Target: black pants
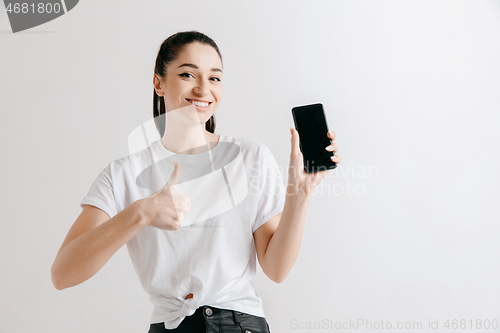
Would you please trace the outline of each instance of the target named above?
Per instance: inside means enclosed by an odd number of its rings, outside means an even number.
[[[265,318],[252,315],[232,310],[222,309],[204,305],[198,308],[193,315],[184,317],[184,319],[176,329],[165,329],[164,323],[159,323],[151,324],[148,333],[164,333],[168,332],[189,333],[270,333],[269,326]]]

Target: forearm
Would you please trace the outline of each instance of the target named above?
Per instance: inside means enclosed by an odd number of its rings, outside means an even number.
[[[59,254],[53,264],[51,270],[52,278],[57,289],[61,290],[70,287],[77,285],[87,280],[97,273],[119,249],[142,229],[145,225],[142,216],[138,207],[138,202],[135,202],[104,223],[88,231],[69,242]]]
[[[284,207],[279,224],[269,243],[266,251],[264,255],[264,260],[266,267],[266,274],[273,277],[273,281],[282,282],[290,272],[295,262],[298,255],[303,232],[304,223],[310,198],[309,194],[294,194],[287,194]]]

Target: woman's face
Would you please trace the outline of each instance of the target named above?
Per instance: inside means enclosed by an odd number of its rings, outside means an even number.
[[[176,59],[167,66],[167,73],[162,84],[163,89],[166,112],[191,105],[195,106],[201,123],[205,123],[213,115],[219,104],[222,94],[222,65],[221,60],[216,50],[208,44],[196,42],[185,45],[185,46]],[[159,87],[156,83],[154,87]]]

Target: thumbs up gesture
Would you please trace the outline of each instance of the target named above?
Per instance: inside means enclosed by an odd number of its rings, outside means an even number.
[[[165,186],[158,191],[147,198],[141,199],[142,210],[148,226],[153,226],[162,230],[177,230],[181,225],[186,213],[190,211],[190,199],[181,193],[177,191],[177,183],[181,173],[181,167],[179,162],[175,161],[175,166],[172,174]]]

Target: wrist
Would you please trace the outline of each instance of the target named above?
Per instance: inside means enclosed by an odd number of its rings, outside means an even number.
[[[292,196],[304,199],[310,198],[311,196],[311,191],[307,190],[306,186],[297,186],[296,184],[288,183],[286,189],[286,195],[288,196]]]
[[[141,199],[136,201],[129,206],[131,211],[131,213],[136,224],[140,225],[142,229],[143,228],[147,226],[149,226],[149,219],[144,206],[144,199]]]
[[[311,192],[304,189],[304,187],[297,187],[296,185],[292,184],[288,184],[286,190],[286,194],[287,198],[289,198],[295,201],[303,202],[304,201],[309,201],[311,197]]]

